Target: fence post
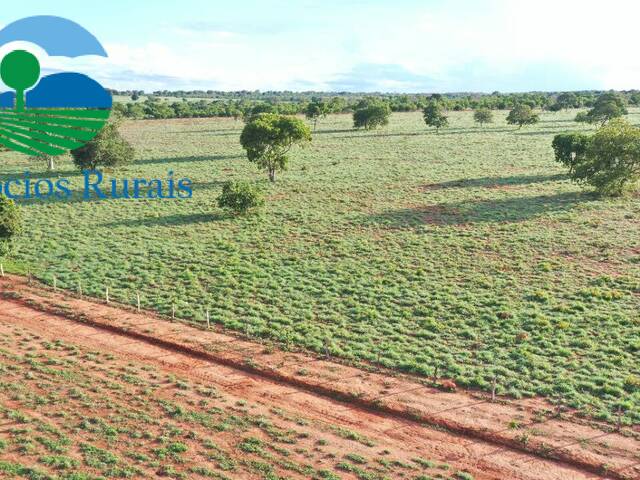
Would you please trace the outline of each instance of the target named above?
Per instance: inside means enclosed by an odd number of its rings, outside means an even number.
[[[175,304],[172,304],[172,319],[175,319]]]
[[[78,293],[80,297],[81,299],[83,295],[82,289],[82,285],[80,280],[78,283]]]
[[[210,321],[210,314],[208,309],[206,312],[206,316],[207,328],[209,329],[211,328]]]
[[[54,292],[57,292],[57,279],[55,275],[53,277],[53,286]]]
[[[139,292],[136,292],[137,306],[137,311],[140,312],[141,310],[141,303],[140,296]]]
[[[492,402],[495,402],[496,400],[496,395],[497,379],[495,376],[492,381]]]
[[[110,303],[109,288],[107,285],[106,290],[106,303],[108,304]]]
[[[5,275],[4,271],[3,264],[0,263],[0,273],[3,278]]]

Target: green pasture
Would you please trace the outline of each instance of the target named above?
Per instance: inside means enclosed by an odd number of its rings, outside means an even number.
[[[311,145],[294,151],[290,167],[273,186],[245,157],[238,140],[243,123],[225,119],[126,122],[122,131],[139,151],[136,164],[104,174],[116,178],[167,178],[168,172],[194,180],[191,200],[119,200],[83,201],[80,196],[65,200],[21,200],[27,227],[10,267],[67,288],[102,298],[107,285],[114,299],[133,304],[139,290],[143,306],[169,315],[174,304],[180,317],[203,323],[206,309],[214,321],[247,334],[322,352],[326,343],[334,356],[371,362],[421,375],[454,378],[460,385],[489,390],[495,377],[499,393],[516,397],[540,395],[581,409],[590,416],[612,420],[622,411],[627,422],[640,423],[640,198],[600,199],[570,182],[554,159],[550,141],[557,132],[592,129],[572,122],[576,112],[542,113],[540,124],[519,130],[504,123],[505,113],[498,113],[494,125],[474,126],[471,112],[450,113],[450,127],[437,134],[427,130],[419,113],[393,114],[389,127],[379,131],[352,131],[350,115],[340,115],[321,120]],[[217,208],[216,199],[225,180],[259,181],[266,193],[267,205],[259,215],[232,218]],[[79,191],[83,179],[68,160],[59,162],[59,170],[51,175],[25,155],[2,152],[0,183],[30,171],[33,178],[69,177]],[[640,123],[639,109],[629,115],[631,122]]]

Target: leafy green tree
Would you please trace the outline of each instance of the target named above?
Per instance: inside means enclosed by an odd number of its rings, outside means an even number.
[[[328,107],[325,102],[324,102],[319,99],[313,99],[307,106],[305,109],[305,115],[308,120],[313,121],[314,127],[314,132],[316,128],[318,120],[327,116],[328,111]]]
[[[145,117],[153,119],[167,119],[173,117],[175,114],[175,112],[166,102],[155,99],[157,98],[150,97],[145,101],[143,106],[145,113]]]
[[[600,123],[602,127],[609,121],[615,118],[619,118],[629,113],[628,112],[621,96],[614,92],[608,92],[600,95],[595,102],[592,108],[587,114],[587,116],[589,123]]]
[[[23,221],[21,213],[18,207],[13,200],[9,199],[4,196],[0,196],[0,259],[10,254],[13,249],[16,237],[22,232],[22,225]]]
[[[391,110],[388,104],[381,102],[375,102],[373,103],[367,103],[360,106],[355,110],[353,114],[354,128],[358,129],[363,128],[369,130],[382,126],[386,126],[389,122],[389,118],[391,114]]]
[[[561,109],[566,109],[575,108],[579,106],[579,101],[577,95],[573,92],[566,92],[559,95],[556,100],[556,105]]]
[[[258,115],[245,126],[240,138],[241,145],[246,150],[248,159],[267,171],[270,181],[275,183],[276,172],[285,170],[288,162],[288,153],[294,145],[311,141],[311,132],[308,126],[300,119],[276,114],[264,113]]]
[[[254,185],[247,182],[226,182],[223,186],[222,194],[218,198],[218,207],[228,210],[235,214],[244,214],[265,204],[262,196],[262,192]]]
[[[448,120],[447,116],[443,113],[442,104],[438,101],[433,100],[427,104],[423,111],[423,117],[425,122],[427,126],[433,127],[436,129],[436,133],[439,133],[439,129],[448,126]]]
[[[555,155],[556,161],[561,163],[569,169],[570,175],[574,175],[576,167],[583,161],[591,140],[590,135],[579,133],[568,133],[566,134],[559,134],[555,136],[552,145]]]
[[[518,104],[512,109],[508,115],[506,120],[508,124],[513,125],[518,125],[520,129],[525,125],[530,125],[538,123],[539,117],[533,110],[530,105],[522,104]]]
[[[559,135],[554,138],[553,146],[557,160],[569,168],[571,178],[577,182],[592,185],[601,195],[622,195],[628,192],[637,190],[640,182],[640,128],[631,125],[622,119],[614,119],[591,136],[580,134],[569,134]]]
[[[245,123],[249,123],[258,116],[265,113],[274,114],[278,114],[277,109],[274,105],[267,103],[260,103],[250,107],[244,112],[243,119]]]
[[[119,121],[114,121],[109,123],[90,141],[85,145],[71,152],[74,164],[81,170],[94,170],[99,166],[112,167],[132,162],[135,156],[135,150],[133,146],[123,138],[119,132]]]
[[[474,111],[474,121],[482,126],[486,123],[493,123],[493,113],[489,108],[483,107]]]

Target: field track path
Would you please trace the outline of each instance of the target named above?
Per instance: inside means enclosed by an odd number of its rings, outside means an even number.
[[[478,393],[444,392],[415,378],[368,371],[300,353],[285,352],[217,330],[205,330],[142,312],[71,297],[35,286],[18,277],[0,278],[0,323],[18,325],[51,340],[59,340],[114,353],[119,356],[208,382],[225,392],[274,407],[295,411],[315,420],[345,427],[375,439],[378,445],[404,449],[418,456],[434,458],[473,473],[476,479],[640,479],[637,454],[640,449],[637,430],[624,435],[600,429],[598,425],[577,420],[567,412],[560,419],[550,406],[539,400],[513,402],[502,400],[495,402]],[[530,430],[537,432],[524,443],[518,439]],[[516,419],[519,429],[509,428],[509,423]],[[601,467],[606,464],[609,470],[605,476]]]

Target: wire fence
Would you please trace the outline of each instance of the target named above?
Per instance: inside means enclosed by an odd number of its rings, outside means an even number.
[[[165,315],[154,312],[144,312],[159,318],[153,321],[135,324],[136,328],[147,327],[164,322],[168,318],[185,324],[211,330],[216,327],[227,335],[224,325],[214,322],[210,310],[205,307],[200,308],[200,321],[192,318],[180,318],[178,313],[179,303],[174,301],[170,308],[170,315]],[[616,425],[601,425],[610,431],[555,446],[549,445],[544,447],[542,451],[530,451],[536,456],[522,462],[527,463],[552,459],[554,454],[571,447],[602,439],[621,432],[623,427],[620,415]],[[521,411],[528,410],[511,400],[496,396],[497,381],[494,379],[491,392],[483,399],[484,393],[474,392],[481,397],[465,404],[437,411],[423,411],[422,415],[426,418],[436,419],[442,416],[442,422],[446,422],[445,415],[457,410],[461,410],[495,402],[509,406]],[[520,442],[527,443],[526,430],[561,418],[569,409],[565,408],[560,399],[556,399],[557,405],[555,412],[549,412],[544,419],[536,417],[530,422],[498,430],[486,430],[482,433],[488,438],[493,436],[502,437],[506,431],[521,431]],[[143,313],[143,294],[139,291],[127,291],[125,295],[114,295],[114,290],[106,286],[100,299],[106,304]],[[415,386],[396,392],[387,393],[367,400],[374,405],[383,400],[437,386],[440,379],[436,376],[420,378],[426,384]],[[75,290],[64,288],[54,274],[51,278],[51,287],[54,292],[85,300],[96,300],[96,295],[88,297],[82,283],[78,281]],[[289,375],[283,371],[292,367],[312,364],[329,360],[335,362],[339,358],[332,358],[327,351],[323,358],[315,357],[269,367],[285,376]],[[237,362],[241,362],[256,351],[248,352],[244,345],[238,347],[213,350],[219,355],[238,354]],[[345,404],[345,408],[326,412],[327,417],[343,421],[337,414],[361,410],[361,407]],[[402,421],[398,426],[380,432],[386,435],[419,425],[419,421]],[[266,344],[272,348],[279,346],[261,337],[250,336],[251,330],[244,330],[248,340],[260,343],[262,350]],[[624,472],[640,465],[640,461],[609,472],[619,478],[624,478]],[[210,347],[229,346],[245,340],[237,337],[230,340],[210,343]],[[317,383],[310,383],[309,387],[318,388],[336,383],[335,379]],[[509,446],[504,446],[482,456],[487,457],[509,450]],[[167,341],[182,339],[180,335],[162,336],[155,334],[160,339]],[[293,395],[307,393],[303,390],[295,390],[277,396],[283,398]],[[237,384],[212,381],[212,383],[231,389]],[[88,339],[106,334],[104,331],[80,336]],[[148,359],[158,359],[176,354],[172,352],[158,356],[149,356]],[[343,382],[360,377],[361,373],[339,379]],[[34,280],[32,274],[27,273],[27,284],[32,285]],[[467,446],[486,441],[484,440],[470,440]],[[5,277],[4,266],[0,263],[0,276]],[[210,363],[206,362],[194,369],[206,368]],[[139,339],[128,344],[121,344],[120,347],[137,344]],[[126,354],[127,350],[113,348],[115,351]],[[517,435],[513,438],[503,437],[507,440],[519,440]],[[306,350],[294,353],[309,354]],[[5,313],[12,313],[10,308]]]

